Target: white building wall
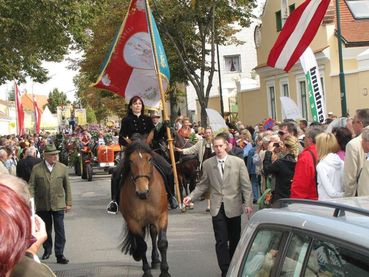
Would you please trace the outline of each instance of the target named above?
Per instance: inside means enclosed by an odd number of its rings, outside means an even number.
[[[254,41],[254,30],[257,23],[253,23],[247,28],[242,28],[236,35],[237,39],[245,43],[241,45],[237,45],[219,46],[221,75],[222,86],[224,106],[224,111],[229,111],[228,98],[236,96],[238,83],[242,81],[242,85],[247,85],[248,79],[256,78],[254,74],[252,74],[252,70],[257,64],[257,59]],[[225,60],[226,56],[233,56],[236,55],[240,55],[241,67],[241,72],[230,72],[226,69]],[[191,84],[186,88],[187,92],[188,110],[196,110],[196,104],[197,96],[194,88]],[[210,95],[210,97],[219,95],[219,82],[218,71],[216,71],[214,75]],[[208,75],[205,76],[205,89],[207,85]],[[218,69],[217,58],[215,68]],[[200,111],[196,111],[198,118]],[[251,80],[253,87],[255,82]],[[210,56],[208,56],[208,60],[210,61]]]

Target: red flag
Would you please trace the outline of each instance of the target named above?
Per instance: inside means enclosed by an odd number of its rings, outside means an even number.
[[[110,51],[103,64],[103,68],[97,81],[93,86],[111,91],[127,99],[137,95],[141,97],[147,107],[158,107],[160,102],[160,93],[157,75],[157,70],[161,74],[163,82],[164,91],[168,85],[170,76],[169,68],[162,43],[152,14],[146,0],[132,0],[126,17],[117,35],[114,40]],[[158,59],[159,69],[156,68],[154,50]]]
[[[17,134],[21,136],[25,134],[24,123],[24,111],[23,106],[21,102],[21,97],[19,89],[15,81],[14,80],[15,96],[16,105],[17,121]]]
[[[269,66],[282,69],[288,72],[300,57],[311,42],[315,36],[326,12],[331,0],[307,0],[302,4],[288,17],[278,38],[270,52],[267,63]]]
[[[33,102],[34,110],[35,124],[36,134],[39,134],[40,132],[41,115],[41,111],[35,98],[35,96],[33,93]]]

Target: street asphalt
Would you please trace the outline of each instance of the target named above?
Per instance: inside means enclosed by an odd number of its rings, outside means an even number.
[[[65,215],[65,225],[67,242],[64,254],[71,262],[66,265],[57,264],[54,254],[45,263],[59,276],[77,277],[94,276],[110,277],[115,276],[142,276],[142,262],[135,262],[131,256],[122,254],[118,247],[124,223],[121,214],[113,215],[107,214],[105,209],[110,199],[110,175],[94,175],[93,181],[89,182],[82,180],[79,176],[70,175],[73,200],[72,211]],[[205,211],[206,202],[196,202],[193,210],[182,213],[178,210],[171,210],[169,215],[168,238],[169,243],[168,254],[169,273],[174,277],[184,277],[221,276],[217,263],[215,251],[215,243],[210,214]],[[151,259],[151,241],[147,240],[149,248],[147,252],[149,263]],[[159,276],[161,270],[152,270],[153,276]],[[243,216],[241,225],[245,226],[247,219]],[[41,248],[39,256],[44,252]]]

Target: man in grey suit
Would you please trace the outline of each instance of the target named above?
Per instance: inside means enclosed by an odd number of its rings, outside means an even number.
[[[35,165],[32,170],[29,182],[30,193],[34,198],[37,213],[45,223],[48,238],[43,245],[45,251],[42,257],[43,260],[48,259],[51,255],[53,243],[52,238],[52,226],[54,222],[55,240],[55,254],[57,259],[57,263],[66,264],[70,261],[63,255],[66,240],[64,226],[64,213],[70,211],[72,204],[71,190],[68,173],[68,168],[63,164],[58,161],[58,151],[55,146],[50,144],[45,146],[44,155],[45,161]]]
[[[206,191],[210,188],[210,212],[212,216],[212,220],[216,243],[216,251],[218,264],[222,272],[222,276],[226,276],[230,262],[240,238],[241,230],[241,215],[243,211],[242,196],[244,197],[245,203],[245,212],[250,216],[252,212],[252,190],[247,169],[243,160],[227,154],[227,142],[223,134],[218,134],[213,141],[213,145],[216,156],[210,158],[203,163],[203,173],[200,181],[193,192],[183,200],[185,205],[189,205],[191,201],[197,200]]]
[[[366,159],[367,157],[364,152],[361,141],[362,141],[361,134],[364,128],[369,129],[369,109],[357,109],[352,124],[356,137],[349,142],[346,146],[346,151],[344,163],[344,168],[343,181],[345,197],[361,196],[362,195],[357,193],[362,189],[358,187],[358,180]]]

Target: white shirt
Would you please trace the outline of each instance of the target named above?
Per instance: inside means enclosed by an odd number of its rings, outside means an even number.
[[[223,180],[223,177],[224,179],[223,173],[225,166],[225,162],[227,158],[227,154],[223,159],[219,159],[217,156],[216,160],[217,158],[217,163],[220,174]],[[222,168],[223,165],[223,170]]]
[[[51,172],[52,172],[54,165],[50,165],[45,159],[45,163],[50,173]]]

